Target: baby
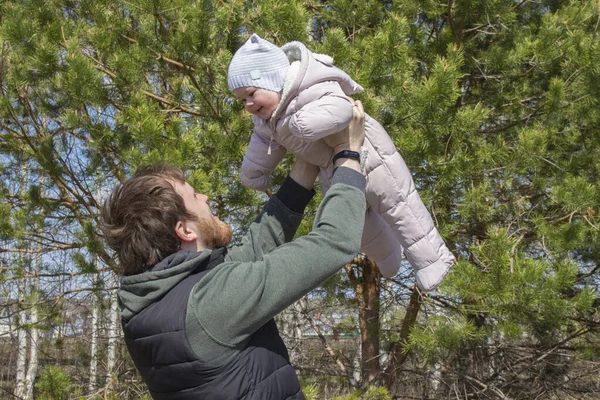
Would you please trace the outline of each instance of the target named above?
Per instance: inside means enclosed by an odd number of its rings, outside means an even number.
[[[288,151],[321,168],[319,178],[323,194],[329,189],[333,172],[332,163],[333,151],[322,138],[349,126],[353,113],[353,104],[348,96],[362,92],[363,88],[337,67],[333,66],[331,57],[312,53],[301,42],[292,42],[279,47],[253,34],[233,56],[228,72],[228,85],[233,94],[243,102],[245,107],[253,116],[254,128],[242,165],[241,182],[254,190],[267,190],[270,186],[271,173]],[[368,206],[361,246],[361,250],[376,262],[382,275],[390,279],[398,272],[403,253],[416,271],[416,281],[421,290],[429,291],[437,287],[453,265],[454,257],[445,244],[417,192],[410,172],[384,128],[375,120],[365,115],[366,137],[364,143],[367,155],[363,162],[367,184],[366,195]],[[344,157],[357,155],[339,154]]]

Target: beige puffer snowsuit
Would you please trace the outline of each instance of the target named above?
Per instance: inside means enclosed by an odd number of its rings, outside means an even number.
[[[282,47],[291,63],[280,103],[269,121],[253,116],[255,127],[242,166],[241,180],[244,185],[257,190],[269,189],[272,171],[288,151],[321,168],[319,177],[324,194],[329,187],[333,171],[331,166],[332,150],[321,137],[340,131],[351,122],[353,111],[349,96],[363,91],[362,87],[355,82],[344,72],[333,65],[331,57],[311,53],[301,42],[291,42]],[[361,250],[376,262],[383,276],[392,278],[399,269],[403,251],[412,267],[416,270],[417,283],[422,290],[431,290],[438,286],[453,264],[454,258],[436,228],[416,189],[410,172],[384,128],[375,120],[366,115],[365,119],[366,135],[364,145],[368,150],[364,171],[367,180],[366,195],[368,206],[361,246]]]

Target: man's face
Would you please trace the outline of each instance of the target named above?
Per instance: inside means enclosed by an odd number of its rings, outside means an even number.
[[[197,216],[196,220],[190,222],[195,229],[201,243],[202,247],[211,248],[224,247],[230,243],[232,236],[231,228],[216,216],[212,212],[208,203],[208,198],[205,194],[196,193],[194,189],[186,182],[183,184],[179,182],[172,182],[175,190],[183,199],[186,209]]]
[[[279,94],[273,91],[254,87],[241,87],[232,91],[234,95],[242,101],[247,111],[266,120],[270,119],[273,112],[277,107],[279,103]]]

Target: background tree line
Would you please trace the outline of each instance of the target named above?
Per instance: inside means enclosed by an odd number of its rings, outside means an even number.
[[[112,257],[98,230],[98,209],[110,189],[141,165],[162,159],[182,168],[197,191],[212,194],[212,206],[241,235],[267,197],[243,188],[237,179],[252,121],[227,90],[226,75],[230,57],[252,31],[280,45],[293,40],[303,41],[315,52],[328,54],[366,90],[360,97],[367,111],[384,125],[411,169],[420,194],[458,262],[440,289],[426,296],[416,292],[408,265],[392,280],[382,280],[370,259],[359,257],[323,286],[278,318],[308,398],[497,398],[508,399],[597,398],[600,391],[599,237],[600,107],[600,3],[593,1],[529,0],[401,0],[397,1],[169,0],[0,0],[0,193],[0,284],[2,289],[0,345],[6,362],[0,369],[0,389],[6,398],[141,397],[146,393],[120,341]],[[281,182],[289,167],[290,157],[276,170],[275,183]],[[300,233],[308,232],[318,201],[314,202]]]

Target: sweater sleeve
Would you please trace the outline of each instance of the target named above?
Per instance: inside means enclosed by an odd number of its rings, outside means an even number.
[[[254,261],[261,260],[263,255],[283,244],[292,240],[301,222],[305,208],[315,194],[315,190],[307,190],[288,176],[285,180],[276,194],[271,197],[259,215],[251,225],[241,244],[230,249],[225,261]]]
[[[356,255],[359,249],[365,213],[364,178],[359,172],[341,167],[334,174],[332,186],[323,199],[316,215],[312,232],[291,242],[284,244],[255,261],[243,262],[226,262],[208,274],[191,292],[189,311],[197,327],[188,326],[189,341],[202,350],[202,355],[205,359],[218,365],[224,362],[242,348],[253,333],[282,310],[329,278]]]

